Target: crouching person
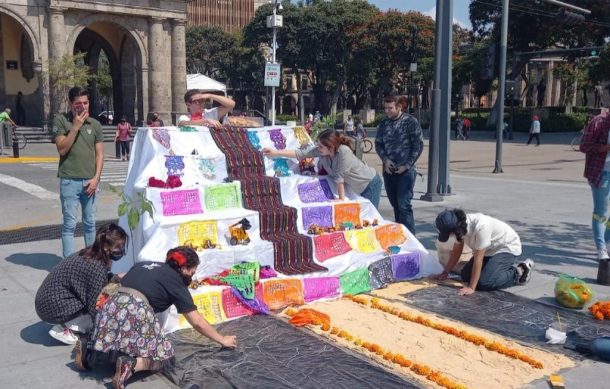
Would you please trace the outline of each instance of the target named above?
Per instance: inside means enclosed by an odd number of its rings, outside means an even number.
[[[61,261],[51,271],[37,291],[35,299],[35,309],[41,320],[54,325],[49,332],[52,337],[66,344],[76,344],[77,338],[74,332],[85,334],[92,330],[96,309],[96,302],[101,291],[112,277],[110,270],[112,260],[118,260],[124,256],[127,239],[127,233],[114,222],[101,227],[97,230],[95,240],[92,246],[85,248]]]
[[[523,253],[520,239],[516,232],[507,224],[497,219],[480,213],[466,214],[462,209],[442,211],[437,217],[435,223],[439,234],[437,239],[441,242],[446,242],[453,247],[449,260],[443,272],[432,277],[437,280],[446,280],[461,256],[465,244],[472,249],[472,259],[461,269],[461,276],[466,285],[458,291],[459,295],[471,295],[477,290],[488,291],[506,288],[515,285],[525,284],[529,281],[534,263],[531,259],[521,261],[519,257]]]
[[[156,371],[173,366],[175,352],[173,346],[162,333],[161,323],[155,314],[164,311],[174,304],[177,309],[198,332],[225,347],[237,347],[236,336],[222,336],[198,313],[188,288],[199,264],[199,258],[195,251],[183,246],[168,250],[165,263],[153,262],[142,262],[135,264],[122,279],[121,286],[101,304],[96,318],[92,336],[88,339],[79,339],[75,348],[75,365],[81,370],[89,370],[96,361],[115,361],[116,368],[112,382],[115,389],[122,389],[135,371]]]

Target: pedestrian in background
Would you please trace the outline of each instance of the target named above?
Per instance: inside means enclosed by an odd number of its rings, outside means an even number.
[[[539,137],[541,129],[539,118],[536,114],[532,116],[532,121],[530,127],[530,135],[527,144],[528,146],[535,137],[537,143],[536,146],[540,146],[540,139]]]
[[[158,114],[157,112],[153,112],[151,116],[151,119],[149,123],[148,124],[149,127],[162,127],[164,126],[164,122],[160,119]]]
[[[406,226],[412,234],[415,234],[415,224],[411,202],[413,195],[414,187],[417,174],[416,169],[416,162],[423,149],[423,141],[422,130],[418,121],[412,116],[404,112],[397,96],[389,96],[384,99],[384,109],[386,117],[379,123],[375,140],[375,149],[383,163],[383,178],[388,199],[394,210],[395,221]]]
[[[124,114],[121,118],[121,120],[117,126],[115,137],[115,142],[119,142],[120,147],[121,151],[121,161],[128,161],[130,156],[129,154],[130,150],[129,146],[132,128],[130,123],[127,120],[127,118]]]
[[[17,95],[16,102],[16,123],[21,126],[25,125],[26,117],[25,110],[23,104],[23,94],[20,90]]]
[[[60,157],[58,171],[58,176],[60,180],[60,197],[63,217],[62,232],[62,247],[63,257],[66,258],[74,252],[74,234],[77,223],[77,212],[79,203],[81,208],[85,243],[86,247],[91,246],[95,240],[96,205],[95,201],[104,162],[103,131],[100,123],[89,116],[89,93],[87,89],[76,86],[69,90],[68,94],[70,111],[56,116],[53,125],[55,137],[54,141]]]
[[[588,181],[591,188],[593,200],[592,228],[593,236],[597,251],[597,258],[600,260],[609,260],[607,244],[610,240],[610,229],[607,224],[609,216],[608,211],[608,207],[610,192],[610,158],[609,154],[610,148],[608,137],[610,130],[610,116],[608,109],[604,109],[602,113],[594,117],[585,128],[580,146],[580,151],[586,154],[584,176]]]

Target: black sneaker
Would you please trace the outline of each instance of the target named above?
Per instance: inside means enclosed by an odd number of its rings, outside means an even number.
[[[74,352],[75,364],[78,370],[83,371],[87,371],[91,369],[87,362],[87,343],[85,339],[79,337],[75,345]]]
[[[118,389],[125,389],[125,383],[133,374],[136,363],[136,359],[132,357],[128,356],[121,356],[117,358],[116,364],[116,368],[115,373],[112,380],[113,388]]]
[[[526,259],[525,261],[518,264],[518,265],[522,270],[523,271],[517,283],[521,285],[527,284],[531,278],[531,271],[533,268],[535,264],[533,260],[531,259]]]

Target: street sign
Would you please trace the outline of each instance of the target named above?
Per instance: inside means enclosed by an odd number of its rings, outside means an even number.
[[[265,66],[264,86],[276,87],[280,87],[281,69],[280,64],[267,63]]]

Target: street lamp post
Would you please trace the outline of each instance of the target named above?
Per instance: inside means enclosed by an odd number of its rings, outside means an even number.
[[[277,14],[277,12],[283,9],[282,5],[277,0],[273,0],[274,5],[273,10],[273,14],[267,17],[267,27],[273,29],[272,48],[272,64],[277,65],[276,59],[277,33],[277,28],[283,26],[283,20],[282,16]],[[279,86],[279,82],[274,81],[267,84],[272,87],[271,106],[271,122],[273,127],[275,125],[276,113],[275,102],[276,96],[276,86]],[[266,84],[269,77],[268,71],[266,71]],[[277,74],[276,77],[280,79],[280,74]],[[278,69],[274,65],[271,69]]]

